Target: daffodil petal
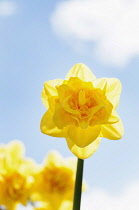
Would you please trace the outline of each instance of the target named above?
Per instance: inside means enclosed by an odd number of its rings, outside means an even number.
[[[81,159],[85,159],[89,157],[94,154],[94,153],[98,148],[100,144],[100,139],[101,139],[99,136],[97,139],[96,137],[96,141],[95,139],[92,143],[85,147],[81,148],[76,145],[70,138],[66,138],[67,144],[72,153],[77,156],[77,157]]]
[[[67,131],[68,137],[79,147],[84,147],[92,143],[98,136],[100,132],[101,128],[99,125],[91,127],[89,126],[88,128],[84,129],[80,128],[82,127],[77,127],[73,125],[69,126],[69,127]]]
[[[52,96],[48,98],[49,107],[52,113],[53,112],[55,111],[55,102],[57,98],[57,96]]]
[[[69,113],[64,110],[64,109],[60,107],[54,114],[53,119],[53,120],[55,124],[59,129],[63,129],[64,127],[69,125],[70,124],[75,124],[75,119],[72,118]]]
[[[82,80],[78,77],[70,77],[68,81],[66,80],[63,81],[63,84],[68,85],[66,86],[70,87],[70,89],[74,92],[71,92],[73,96],[75,90],[75,92],[85,89],[93,89],[93,87],[92,80],[87,82]]]
[[[70,105],[69,98],[70,100],[71,96],[69,96],[63,100],[62,106],[64,110],[68,112],[73,114],[77,114],[78,115],[80,113],[78,109],[72,109]]]
[[[9,143],[8,142],[7,148],[9,153],[14,160],[15,158],[15,161],[19,159],[23,158],[23,157],[25,153],[25,149],[24,145],[21,141],[15,140],[13,141]]]
[[[81,80],[86,82],[91,81],[97,78],[93,75],[93,74],[91,70],[84,64],[80,63],[79,63],[75,65],[74,65],[67,74],[65,79],[68,80],[69,80],[70,77],[77,77],[81,79]]]
[[[44,88],[43,87],[42,94],[42,101],[44,105],[47,109],[49,108],[48,97],[45,92]]]
[[[14,141],[13,141],[9,143],[8,144],[6,149],[4,149],[5,145],[3,148],[3,151],[0,151],[2,154],[1,162],[0,167],[1,169],[1,167],[8,168],[5,170],[11,170],[11,168],[14,169],[12,168],[16,169],[19,165],[20,164],[25,152],[25,150],[24,146],[20,141],[16,140]],[[6,155],[7,157],[5,160]],[[11,157],[13,158],[10,158]]]
[[[42,101],[44,105],[48,110],[49,106],[49,102],[48,101],[51,96],[56,96],[58,95],[56,87],[57,86],[62,84],[63,80],[59,79],[54,79],[56,80],[51,80],[44,83],[44,87],[42,91]]]
[[[62,84],[63,80],[59,79],[54,79],[56,80],[51,80],[44,83],[44,90],[46,95],[49,96],[54,96],[58,95],[57,91],[56,86],[58,86]]]
[[[62,103],[63,99],[69,96],[70,94],[71,96],[73,92],[70,88],[70,87],[64,84],[63,85],[57,86],[57,89],[60,102]]]
[[[55,166],[60,167],[62,164],[62,158],[60,154],[61,153],[59,153],[56,151],[51,151],[48,155],[45,160],[45,163],[47,167],[51,167],[55,165]]]
[[[119,80],[115,78],[112,78],[108,80],[107,83],[106,95],[109,101],[113,104],[114,108],[116,108],[118,106],[121,92],[122,88],[122,86],[120,80]]]
[[[124,128],[121,120],[118,121],[118,122],[114,124],[110,124],[102,125],[101,128],[101,132],[100,136],[103,137],[113,140],[116,140],[121,139],[124,133]]]
[[[114,124],[112,123],[117,123],[120,119],[119,115],[117,114],[116,110],[112,110],[111,116],[110,117],[107,122],[107,123]]]
[[[95,79],[93,82],[94,89],[95,88],[103,90],[106,89],[107,83],[107,79],[109,78],[101,78],[99,79]]]
[[[94,88],[98,88],[102,90],[104,90],[105,94],[107,98],[112,104],[114,107],[115,109],[118,105],[120,96],[122,88],[122,86],[120,80],[119,80],[115,78],[100,78],[102,79],[97,79],[93,81],[93,84]]]
[[[65,134],[64,129],[61,130],[56,127],[52,120],[52,113],[49,109],[44,115],[42,118],[40,126],[41,132],[48,135],[55,137],[65,137]]]

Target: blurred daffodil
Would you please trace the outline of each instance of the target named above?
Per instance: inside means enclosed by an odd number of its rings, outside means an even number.
[[[33,176],[30,174],[35,173],[36,168],[34,162],[29,159],[25,159],[24,156],[24,145],[19,141],[13,141],[6,145],[0,145],[0,205],[4,205],[6,208],[6,210],[14,210],[19,203],[26,205],[30,192],[31,187],[33,182]]]
[[[40,172],[35,175],[34,180],[34,186],[32,189],[31,201],[39,201],[46,202],[50,205],[53,210],[58,209],[59,209],[63,201],[72,201],[74,189],[75,177],[76,164],[76,160],[72,158],[62,158],[60,154],[54,151],[55,152],[51,152],[45,160],[40,169]]]
[[[56,137],[65,137],[69,148],[78,158],[83,159],[87,158],[93,154],[97,149],[99,145],[101,136],[112,140],[116,140],[121,138],[123,134],[123,126],[121,121],[116,111],[119,101],[121,90],[121,84],[119,80],[115,78],[106,78],[96,79],[96,78],[88,67],[81,63],[75,65],[68,73],[65,80],[57,79],[49,81],[44,83],[44,88],[42,92],[42,99],[44,104],[48,110],[47,111],[42,118],[40,127],[42,132],[45,134]]]

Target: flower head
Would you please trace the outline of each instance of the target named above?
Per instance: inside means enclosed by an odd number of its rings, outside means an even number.
[[[42,99],[44,104],[48,110],[44,115],[41,121],[41,131],[45,134],[56,137],[65,137],[69,148],[76,156],[82,159],[88,158],[90,156],[96,151],[99,145],[100,141],[100,137],[103,137],[114,140],[122,138],[123,132],[123,126],[121,121],[116,111],[119,101],[121,90],[121,84],[119,80],[115,78],[106,78],[96,79],[96,78],[88,67],[83,64],[76,64],[68,73],[65,80],[58,79],[45,82],[44,87],[42,94]]]
[[[24,156],[24,147],[22,143],[18,141],[13,141],[6,145],[0,145],[0,205],[4,205],[5,206],[7,210],[12,210],[16,208],[17,204],[22,203],[20,204],[26,205],[30,192],[31,187],[33,182],[33,178],[32,174],[34,170],[35,173],[35,165],[32,161],[28,159],[24,159],[23,154]]]
[[[40,172],[37,173],[34,177],[35,181],[34,182],[34,187],[32,188],[31,199],[33,201],[38,201],[47,202],[52,209],[59,209],[63,201],[71,201],[73,197],[74,188],[75,176],[76,161],[72,158],[62,158],[59,153],[55,152],[51,152],[45,160],[41,167],[40,168]]]

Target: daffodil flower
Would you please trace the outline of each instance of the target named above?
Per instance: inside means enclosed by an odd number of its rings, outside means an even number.
[[[43,203],[47,202],[51,208],[49,208],[53,210],[58,209],[62,209],[60,208],[64,201],[71,202],[72,202],[74,190],[75,178],[75,174],[77,161],[73,158],[63,158],[58,152],[54,151],[50,153],[49,153],[44,162],[40,167],[40,171],[34,175],[34,184],[32,188],[32,192],[30,193],[30,197],[31,201],[40,201]],[[82,190],[85,190],[85,185],[84,183]]]
[[[105,78],[97,79],[86,65],[79,63],[72,67],[66,76],[65,80],[57,79],[45,82],[44,87],[42,93],[42,98],[43,102],[47,109],[47,110],[42,119],[40,126],[42,133],[55,137],[62,137],[66,138],[67,144],[72,153],[74,153],[78,158],[83,159],[87,158],[93,154],[97,149],[100,143],[101,136],[113,140],[117,140],[122,138],[124,130],[122,123],[116,111],[119,101],[121,90],[121,84],[119,80],[115,78]]]
[[[0,145],[0,205],[4,205],[6,209],[7,210],[15,210],[18,204],[21,204],[26,205],[30,194],[30,190],[32,186],[33,182],[33,178],[32,174],[36,172],[36,166],[34,162],[32,160],[24,158],[24,145],[19,141],[13,141],[5,145]]]

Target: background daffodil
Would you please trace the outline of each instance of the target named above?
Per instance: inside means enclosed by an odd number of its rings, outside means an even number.
[[[44,104],[48,110],[47,110],[42,119],[40,127],[42,132],[45,134],[56,137],[65,137],[69,148],[78,158],[83,159],[87,158],[93,154],[97,149],[99,145],[101,136],[112,140],[116,140],[121,138],[123,134],[123,126],[121,121],[116,111],[119,101],[121,90],[121,84],[119,80],[115,78],[105,78],[97,79],[86,65],[79,63],[72,67],[72,68],[68,73],[65,80],[58,79],[49,81],[44,83],[44,87],[42,93],[42,99]]]
[[[51,207],[52,210],[59,209],[61,209],[61,205],[63,205],[63,202],[71,203],[71,202],[73,198],[74,188],[75,179],[76,161],[74,158],[62,158],[62,157],[58,152],[54,151],[50,153],[49,153],[44,162],[40,167],[40,171],[34,175],[34,185],[32,189],[32,192],[30,197],[31,201],[35,202],[40,201],[45,204],[47,203],[47,205]],[[83,187],[85,188],[85,184]]]
[[[17,141],[13,141],[6,145],[0,145],[0,205],[4,205],[6,208],[6,210],[15,210],[18,204],[22,204],[25,205],[27,204],[30,193],[31,187],[32,187],[33,179],[32,173],[36,172],[36,167],[33,161],[29,159],[25,159],[24,156],[24,146],[21,142]]]

